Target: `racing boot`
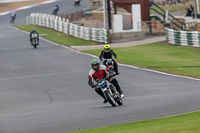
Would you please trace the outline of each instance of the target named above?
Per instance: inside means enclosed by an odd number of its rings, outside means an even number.
[[[108,102],[102,91],[98,88],[94,90],[104,99],[103,103],[107,103]]]

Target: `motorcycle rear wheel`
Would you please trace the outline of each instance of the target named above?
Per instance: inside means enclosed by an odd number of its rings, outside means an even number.
[[[118,100],[117,101],[118,105],[121,106],[123,105],[123,103],[122,99]]]

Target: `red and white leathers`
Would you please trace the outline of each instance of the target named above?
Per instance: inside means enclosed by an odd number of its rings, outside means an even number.
[[[99,79],[108,78],[109,76],[108,68],[106,66],[102,65],[100,65],[98,70],[96,71],[92,69],[89,71],[89,77],[88,75],[89,79],[88,84],[93,88],[95,88],[95,90],[99,95],[103,97],[105,101],[103,102],[106,103],[107,101],[102,91],[100,91],[102,90],[95,87],[96,81],[96,79]],[[123,97],[122,94],[123,93],[119,85],[117,80],[114,78],[113,79],[111,82],[116,88],[117,90],[121,95],[121,97]]]
[[[89,79],[88,84],[93,88],[94,88],[96,83],[96,79],[98,79],[109,78],[109,74],[108,69],[106,66],[102,65],[100,65],[99,70],[96,71],[92,69],[89,71]],[[117,78],[113,78],[112,81],[110,81],[116,88],[119,93],[121,94],[123,93],[120,86],[119,85],[117,80],[115,79]]]
[[[106,66],[102,65],[100,65],[99,68],[100,69],[96,71],[92,69],[89,71],[89,76],[88,74],[89,80],[90,83],[88,84],[92,87],[94,87],[95,82],[96,84],[96,79],[102,79],[106,77],[107,79],[109,76],[108,68]]]

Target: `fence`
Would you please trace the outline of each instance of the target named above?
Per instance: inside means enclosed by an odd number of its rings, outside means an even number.
[[[187,46],[200,47],[200,32],[194,31],[176,31],[171,29],[165,28],[166,32],[166,39],[169,43],[177,45]]]
[[[108,35],[109,35],[108,31],[104,29],[88,28],[81,26],[76,25],[71,23],[69,23],[68,19],[63,18],[56,16],[48,14],[35,13],[31,13],[30,16],[27,17],[27,24],[31,24],[36,25],[47,27],[61,32],[66,34],[70,35],[87,40],[91,40],[99,42],[108,43]]]
[[[164,35],[165,33],[165,28],[163,24],[159,21],[153,18],[151,21],[146,21],[138,22],[137,24],[138,28],[138,32],[140,31],[139,29],[141,29],[141,32],[144,32],[145,34],[145,36],[154,35]]]

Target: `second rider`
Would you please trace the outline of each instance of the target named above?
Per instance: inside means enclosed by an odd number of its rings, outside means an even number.
[[[114,64],[114,70],[116,73],[117,76],[119,74],[118,69],[118,65],[117,64],[114,59],[115,59],[117,58],[117,57],[116,53],[112,52],[114,51],[110,49],[110,45],[108,44],[107,43],[104,47],[104,50],[101,51],[101,56],[100,54],[99,59],[102,61],[104,59],[112,59]],[[103,63],[105,66],[106,64],[106,60],[104,60]],[[114,56],[114,58],[113,60],[112,56]]]

